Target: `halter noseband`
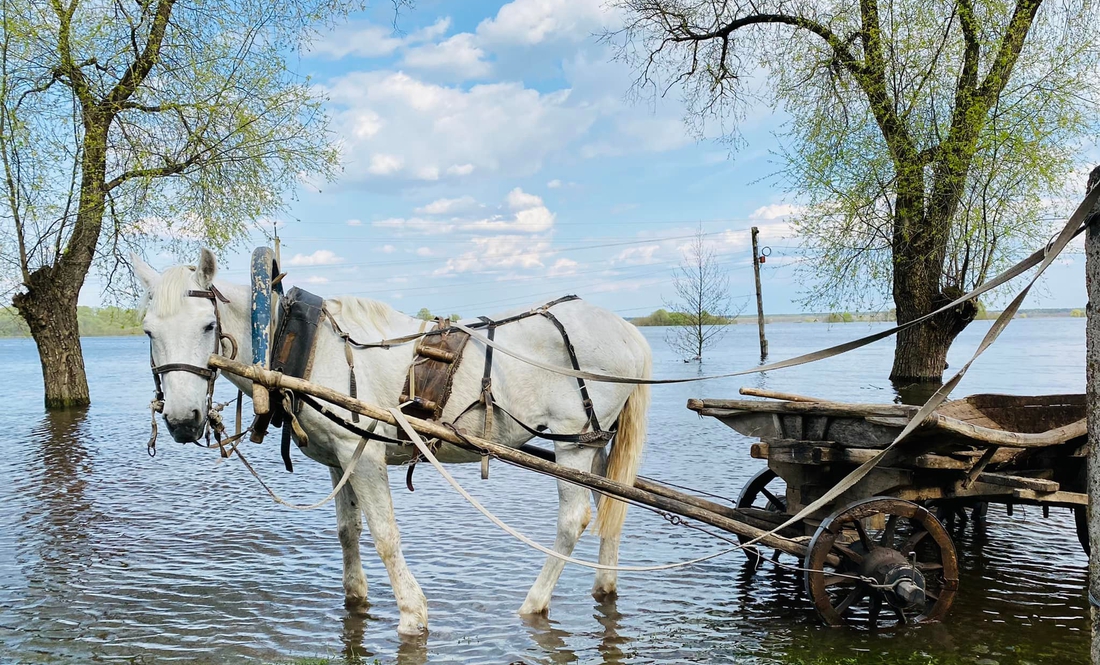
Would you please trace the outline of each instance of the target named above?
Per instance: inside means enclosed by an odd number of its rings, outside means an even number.
[[[155,414],[163,411],[164,397],[161,379],[162,375],[175,371],[185,371],[207,379],[207,424],[209,428],[209,415],[213,408],[213,395],[218,372],[207,367],[183,363],[167,363],[156,366],[152,353],[152,348],[150,344],[150,364],[155,386],[155,397],[151,404],[153,414],[153,435],[148,445],[149,456],[155,456],[155,447],[157,427]],[[212,283],[207,290],[188,290],[186,296],[210,300],[214,308],[215,322],[215,340],[213,352],[220,355],[222,339],[230,341],[232,349],[231,359],[236,359],[239,345],[231,335],[223,333],[218,305],[219,301],[226,304],[230,302]]]

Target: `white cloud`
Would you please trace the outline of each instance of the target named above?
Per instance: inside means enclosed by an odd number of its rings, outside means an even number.
[[[402,277],[392,277],[385,279],[386,283],[404,283],[408,282],[408,278]]]
[[[308,255],[296,254],[289,260],[289,265],[294,266],[311,266],[332,265],[340,263],[344,260],[329,249],[320,249]]]
[[[566,276],[576,274],[578,263],[571,259],[565,258],[561,258],[556,261],[548,272],[548,276],[555,277]]]
[[[393,245],[387,244],[381,248],[382,253],[388,253],[386,254],[392,253],[396,251],[396,249]]]
[[[417,232],[418,233],[449,233],[454,230],[455,225],[451,223],[417,217],[409,218],[389,218],[382,220],[372,222],[372,226],[379,228],[386,228]]]
[[[499,235],[472,239],[473,250],[464,253],[457,257],[448,259],[445,265],[435,271],[435,275],[441,275],[495,269],[518,268],[530,269],[543,267],[542,255],[550,250],[550,243],[546,238],[515,235]]]
[[[553,179],[546,184],[547,188],[554,189],[562,187],[562,181],[559,179]]]
[[[368,173],[375,175],[389,175],[398,171],[402,168],[404,161],[399,157],[388,154],[379,153],[372,155],[368,169]]]
[[[305,279],[305,282],[309,284],[325,284],[329,282],[329,279],[325,277],[316,275],[311,275]]]
[[[478,207],[476,200],[472,196],[467,195],[457,198],[441,198],[425,205],[414,209],[414,212],[419,214],[436,215],[456,214],[468,211]]]
[[[643,265],[653,263],[657,260],[653,257],[662,247],[658,244],[653,244],[627,248],[621,251],[612,260],[613,263],[623,263],[635,265]]]
[[[362,226],[362,221],[358,219],[350,219],[347,221],[347,225],[353,227],[357,227]]]
[[[417,31],[406,37],[395,36],[391,28],[362,22],[358,22],[335,28],[324,37],[311,44],[309,52],[314,55],[324,56],[333,59],[340,59],[350,55],[365,58],[378,58],[392,55],[401,48],[420,43],[434,41],[446,33],[450,26],[450,18],[441,18],[431,25]]]
[[[448,73],[464,80],[483,78],[490,74],[491,66],[485,59],[487,54],[476,43],[476,37],[470,33],[460,33],[441,42],[418,46],[407,51],[402,62],[408,68]]]
[[[527,193],[517,187],[510,191],[506,199],[509,207],[513,210],[519,211],[542,206],[543,202],[539,196]]]
[[[561,39],[577,42],[591,39],[593,33],[609,25],[613,19],[613,14],[604,0],[515,0],[502,6],[494,18],[484,20],[477,26],[477,36],[485,44],[530,46]]]
[[[419,256],[426,257],[431,256],[434,254],[431,248],[422,246],[417,249],[415,253]]]
[[[751,219],[758,220],[772,220],[793,215],[798,214],[804,211],[805,207],[784,203],[777,203],[764,206],[757,208],[750,216]]]
[[[405,73],[357,72],[336,79],[327,90],[333,106],[334,125],[343,138],[346,176],[352,180],[383,176],[418,181],[468,176],[474,172],[505,173],[513,177],[535,173],[547,157],[585,134],[596,119],[595,110],[571,102],[568,89],[544,94],[513,82],[476,85],[466,89],[423,82]]]

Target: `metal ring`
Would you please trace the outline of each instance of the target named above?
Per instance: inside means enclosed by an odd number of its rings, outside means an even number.
[[[763,256],[770,256],[772,251],[770,247],[766,246],[760,250],[760,254]]]

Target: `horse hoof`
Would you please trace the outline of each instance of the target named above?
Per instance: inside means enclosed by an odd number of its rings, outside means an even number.
[[[607,588],[603,587],[594,587],[592,591],[592,595],[595,600],[600,603],[617,598],[617,589],[614,587]]]
[[[398,630],[398,634],[403,637],[418,637],[427,633],[427,625],[420,620],[415,618],[411,618],[407,620],[403,618],[399,623]]]
[[[527,600],[521,607],[517,613],[521,616],[548,616],[549,605],[548,603],[534,602]]]

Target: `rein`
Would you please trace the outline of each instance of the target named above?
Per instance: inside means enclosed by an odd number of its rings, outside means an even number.
[[[220,447],[225,429],[220,416],[220,410],[226,405],[215,405],[213,398],[218,372],[207,367],[184,363],[168,363],[157,365],[153,357],[152,346],[150,344],[150,364],[155,386],[155,395],[150,404],[152,429],[151,437],[147,444],[147,453],[154,458],[156,454],[156,441],[158,437],[156,414],[163,412],[164,396],[161,377],[165,374],[176,371],[188,372],[207,379],[207,393],[206,436],[208,441],[212,430]],[[214,354],[221,355],[223,340],[229,341],[232,351],[229,359],[236,359],[239,347],[237,341],[232,335],[223,332],[218,301],[227,305],[230,301],[212,283],[209,288],[204,290],[188,290],[185,296],[206,299],[212,303],[215,319],[215,331]],[[238,413],[240,404],[241,394],[238,390]]]

